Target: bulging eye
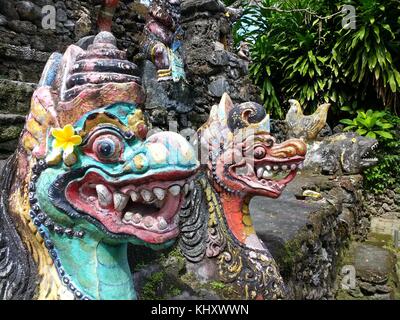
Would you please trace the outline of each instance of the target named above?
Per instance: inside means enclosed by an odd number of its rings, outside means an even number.
[[[99,160],[107,162],[113,162],[118,160],[121,154],[122,148],[122,142],[116,136],[112,135],[105,135],[97,138],[94,142],[92,147],[93,151],[96,155]]]
[[[266,151],[264,147],[259,147],[261,146],[254,148],[254,157],[257,159],[261,159],[265,157],[266,155]]]

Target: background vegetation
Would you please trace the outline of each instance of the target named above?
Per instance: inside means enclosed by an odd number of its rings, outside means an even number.
[[[366,184],[373,192],[383,192],[385,188],[399,187],[400,173],[397,163],[400,159],[399,122],[397,115],[400,105],[400,0],[361,0],[347,1],[317,0],[261,0],[259,1],[241,1],[245,9],[244,17],[234,26],[236,45],[243,41],[249,43],[251,50],[250,76],[260,88],[263,102],[268,112],[275,118],[284,119],[288,107],[287,101],[292,98],[299,100],[305,112],[311,114],[320,103],[329,102],[333,105],[328,120],[332,127],[342,123],[350,130],[378,139],[381,145],[379,155],[381,161],[379,165],[367,171]],[[353,5],[356,9],[356,29],[343,27],[347,21],[348,12],[342,13],[343,5]],[[239,1],[226,1],[228,5]]]

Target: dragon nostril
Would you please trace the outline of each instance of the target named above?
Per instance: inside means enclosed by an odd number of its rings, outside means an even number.
[[[275,143],[274,139],[272,138],[268,138],[265,143],[267,143],[265,144],[269,147],[272,147]]]

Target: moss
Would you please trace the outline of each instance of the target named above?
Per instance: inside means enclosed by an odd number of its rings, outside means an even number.
[[[288,275],[292,273],[293,267],[296,263],[296,261],[300,258],[301,254],[301,241],[299,240],[293,240],[293,241],[286,243],[283,248],[280,257],[276,259],[278,260],[282,275]]]
[[[179,296],[182,292],[182,290],[174,285],[171,280],[165,272],[160,271],[153,274],[147,279],[146,283],[143,287],[141,291],[141,299],[146,300],[165,300],[174,297]]]
[[[18,138],[23,128],[23,125],[19,126],[0,126],[0,142],[8,141],[13,140]]]
[[[216,290],[222,290],[226,288],[226,284],[221,282],[216,281],[212,281],[210,284],[213,289]]]
[[[151,275],[144,286],[143,285],[142,294],[142,299],[147,300],[161,300],[164,299],[157,294],[159,290],[159,286],[161,285],[165,278],[165,273],[161,272],[158,272]]]

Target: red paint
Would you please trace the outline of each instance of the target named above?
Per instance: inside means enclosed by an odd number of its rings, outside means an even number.
[[[123,223],[123,213],[114,210],[113,204],[106,208],[101,208],[97,199],[97,194],[95,190],[95,185],[101,184],[107,187],[110,192],[118,191],[125,194],[129,195],[131,191],[153,190],[156,186],[166,190],[173,185],[180,185],[182,188],[187,180],[178,180],[162,181],[160,178],[166,175],[154,175],[151,180],[148,176],[146,181],[142,179],[132,180],[120,180],[116,179],[112,181],[107,180],[95,172],[89,172],[81,179],[75,180],[69,183],[66,189],[65,194],[67,201],[76,209],[89,215],[97,220],[111,232],[117,234],[134,236],[146,242],[156,244],[160,244],[172,239],[176,238],[179,233],[179,227],[173,220],[178,213],[183,199],[182,193],[175,197],[167,193],[165,201],[161,208],[157,211],[146,214],[136,211],[132,213],[141,213],[144,217],[151,216],[155,221],[163,217],[169,225],[165,230],[147,230],[143,226]],[[182,179],[186,179],[190,174],[187,172],[181,172]],[[176,171],[174,177],[176,178],[179,176]],[[129,209],[129,202],[126,209]]]
[[[221,201],[224,213],[229,227],[235,236],[240,242],[245,243],[246,238],[245,227],[242,220],[243,218],[242,207],[245,199],[238,197],[233,197],[225,193],[221,193]]]
[[[106,31],[111,32],[113,16],[117,7],[119,3],[119,0],[104,0],[102,9],[99,15],[98,22],[97,22],[99,30],[102,31]]]

